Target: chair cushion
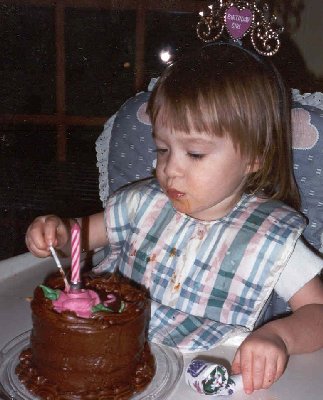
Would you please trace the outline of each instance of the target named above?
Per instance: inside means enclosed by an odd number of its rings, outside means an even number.
[[[316,107],[295,102],[292,109],[293,154],[294,158],[294,172],[300,191],[302,202],[302,210],[308,218],[309,223],[304,233],[305,238],[318,250],[323,251],[323,110]]]
[[[110,142],[109,159],[108,169],[110,190],[113,191],[126,184],[152,175],[154,168],[154,161],[156,157],[155,148],[152,136],[152,129],[148,115],[146,113],[147,102],[150,94],[149,92],[141,92],[136,96],[128,100],[120,109],[117,114],[115,119]]]

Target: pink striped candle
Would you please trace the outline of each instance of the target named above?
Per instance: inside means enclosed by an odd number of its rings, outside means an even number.
[[[76,288],[81,283],[80,276],[80,227],[78,223],[76,223],[72,226],[71,231],[71,265],[71,282]]]

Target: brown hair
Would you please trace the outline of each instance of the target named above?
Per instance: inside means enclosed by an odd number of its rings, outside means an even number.
[[[218,136],[229,135],[241,154],[249,158],[251,164],[259,162],[260,166],[258,171],[247,176],[244,192],[253,193],[282,201],[298,210],[300,206],[300,197],[294,177],[292,165],[292,151],[290,121],[290,104],[285,87],[278,73],[270,63],[261,59],[256,55],[235,45],[225,43],[210,45],[183,57],[167,68],[158,81],[149,100],[147,111],[154,127],[157,119],[173,130],[180,130],[188,133],[192,130]]]

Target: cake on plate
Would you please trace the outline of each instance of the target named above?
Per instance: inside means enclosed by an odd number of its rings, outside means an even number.
[[[64,291],[64,281],[58,276],[51,277],[42,285],[36,288],[31,304],[33,325],[30,342],[30,347],[22,351],[16,370],[18,378],[32,394],[42,399],[87,400],[123,400],[131,398],[134,393],[142,391],[151,381],[155,372],[155,363],[147,338],[147,333],[150,314],[150,305],[149,298],[145,290],[137,286],[126,278],[114,274],[107,277],[93,277],[89,275],[83,279],[83,289],[72,291]]]

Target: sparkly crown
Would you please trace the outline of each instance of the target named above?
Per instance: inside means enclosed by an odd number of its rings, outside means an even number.
[[[248,35],[255,50],[260,54],[266,56],[272,56],[279,50],[280,44],[279,36],[282,32],[283,28],[277,24],[275,15],[269,15],[269,7],[265,3],[261,9],[257,6],[256,1],[240,0],[218,0],[208,7],[208,13],[200,12],[200,20],[197,26],[197,34],[200,39],[207,43],[212,42],[220,38],[225,30],[232,40],[241,44],[241,39]]]

